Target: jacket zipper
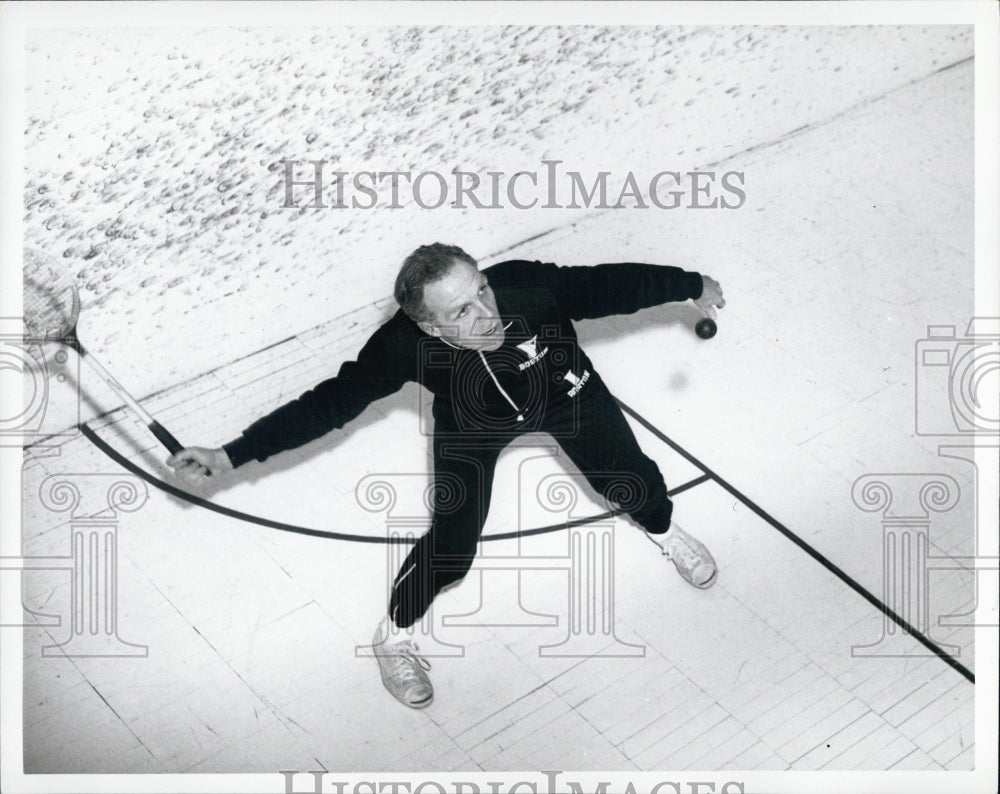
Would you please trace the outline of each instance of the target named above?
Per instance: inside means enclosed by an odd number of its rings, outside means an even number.
[[[481,351],[477,351],[484,366],[497,388],[510,405],[518,412],[517,421],[524,422],[524,417],[519,407],[511,398],[501,385],[486,360],[484,353]]]

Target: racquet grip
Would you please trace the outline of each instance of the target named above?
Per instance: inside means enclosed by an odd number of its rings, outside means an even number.
[[[171,454],[175,454],[183,449],[183,445],[167,430],[157,421],[154,420],[148,424],[148,428],[152,433],[167,449]]]

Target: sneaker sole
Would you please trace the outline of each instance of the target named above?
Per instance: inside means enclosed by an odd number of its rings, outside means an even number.
[[[433,702],[434,695],[433,690],[431,693],[425,700],[411,701],[406,700],[401,697],[397,697],[386,684],[384,678],[382,682],[385,691],[402,705],[415,709],[420,709],[425,708]]]
[[[415,709],[422,709],[428,707],[433,701],[433,694],[426,699],[426,700],[413,703],[407,703],[403,704]]]

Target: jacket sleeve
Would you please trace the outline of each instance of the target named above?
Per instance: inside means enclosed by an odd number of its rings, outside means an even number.
[[[597,318],[617,314],[628,314],[667,302],[695,299],[701,296],[703,288],[702,276],[698,273],[671,266],[631,263],[614,263],[589,266],[559,266],[550,263],[513,261],[496,266],[503,271],[502,278],[535,286],[544,286],[554,294],[562,310],[573,320]]]
[[[237,438],[223,446],[235,468],[253,459],[262,461],[279,452],[299,447],[356,418],[371,402],[397,392],[407,381],[416,379],[409,361],[416,356],[406,356],[397,337],[387,331],[388,324],[381,327],[366,343],[355,360],[343,363],[335,377],[326,380],[253,423]]]

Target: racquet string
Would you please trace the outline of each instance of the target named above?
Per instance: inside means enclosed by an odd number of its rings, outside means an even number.
[[[135,400],[94,356],[87,353],[75,337],[76,325],[81,310],[79,294],[75,281],[65,267],[55,259],[36,250],[25,248],[23,264],[23,313],[25,330],[36,342],[59,341],[72,346],[75,350],[147,427],[154,436],[173,454],[183,449],[183,445]]]
[[[79,293],[75,282],[66,269],[46,255],[31,249],[25,249],[23,273],[23,311],[24,325],[30,337],[43,340],[62,340],[73,335],[78,319],[80,310]]]

